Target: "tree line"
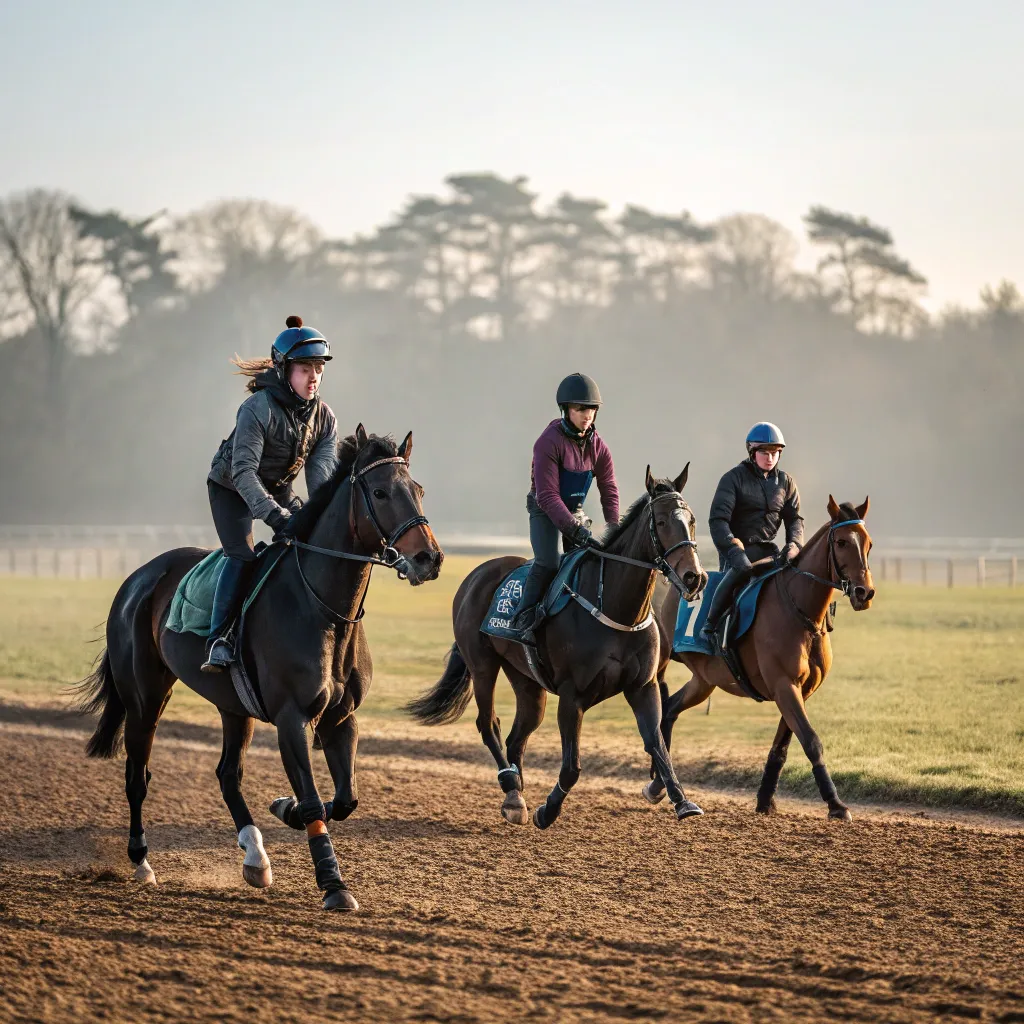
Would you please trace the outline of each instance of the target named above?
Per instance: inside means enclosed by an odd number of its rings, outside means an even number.
[[[565,193],[544,206],[522,177],[458,173],[436,195],[412,195],[388,221],[364,236],[335,240],[294,210],[257,200],[222,200],[180,217],[162,211],[144,218],[90,209],[61,192],[34,190],[0,199],[0,516],[0,521],[202,521],[204,471],[243,394],[226,361],[235,353],[263,354],[288,313],[297,312],[327,333],[336,351],[324,392],[349,430],[362,418],[371,430],[417,430],[418,457],[438,515],[453,523],[517,522],[528,481],[529,445],[553,411],[550,393],[561,374],[582,368],[609,382],[600,427],[615,449],[626,495],[632,462],[662,461],[666,473],[690,458],[702,470],[698,505],[741,449],[735,437],[752,419],[777,419],[793,440],[786,458],[810,494],[855,486],[883,499],[882,521],[895,531],[1012,533],[1022,486],[1005,464],[1011,438],[1021,436],[1024,301],[1013,283],[985,287],[976,306],[929,317],[921,306],[927,279],[896,247],[891,232],[863,216],[811,205],[803,221],[819,258],[814,273],[796,269],[797,241],[787,229],[762,214],[736,214],[703,224],[686,211],[662,213],[631,204],[615,215],[600,201]]]

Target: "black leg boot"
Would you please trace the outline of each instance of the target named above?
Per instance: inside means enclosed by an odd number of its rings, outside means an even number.
[[[746,574],[734,567],[730,567],[721,580],[712,599],[711,606],[701,631],[701,636],[715,644],[718,625],[722,616],[729,607],[738,585]]]
[[[521,642],[535,644],[534,630],[538,623],[539,605],[543,599],[549,586],[557,574],[557,570],[539,564],[535,561],[531,568],[524,586],[519,608],[512,622],[512,627],[519,632],[518,638]]]
[[[234,660],[234,648],[232,630],[255,563],[227,556],[218,578],[213,601],[211,631],[207,646],[207,658],[200,669],[205,672],[220,672],[230,667]]]

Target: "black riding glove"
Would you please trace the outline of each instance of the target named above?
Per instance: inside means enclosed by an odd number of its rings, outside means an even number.
[[[293,495],[290,499],[287,506],[288,511],[293,515],[301,510],[304,504],[302,498],[297,495]]]
[[[782,552],[784,560],[788,563],[793,561],[798,555],[801,549],[800,545],[794,542],[790,542],[785,547]]]
[[[734,546],[730,552],[728,558],[729,563],[731,567],[740,571],[748,571],[752,569],[752,564],[744,549],[739,547]]]
[[[273,511],[266,517],[265,522],[273,531],[273,538],[275,542],[289,537],[292,517],[290,512],[280,508]]]
[[[599,547],[600,545],[588,528],[581,524],[577,524],[569,536],[574,545],[578,547]]]

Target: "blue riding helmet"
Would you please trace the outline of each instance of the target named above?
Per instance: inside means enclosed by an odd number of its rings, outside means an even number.
[[[777,445],[784,448],[786,444],[782,432],[775,424],[765,421],[754,424],[750,429],[746,437],[746,446],[749,453],[763,445]]]
[[[274,365],[280,369],[288,362],[305,359],[321,359],[326,361],[331,359],[330,344],[319,331],[311,327],[304,327],[301,317],[293,315],[287,318],[286,329],[278,335],[272,346],[271,357]]]

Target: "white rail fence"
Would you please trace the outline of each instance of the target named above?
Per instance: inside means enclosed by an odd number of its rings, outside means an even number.
[[[183,546],[216,547],[218,542],[212,527],[179,525],[91,526],[0,526],[0,575],[82,579],[111,578],[122,579],[161,551]],[[877,537],[871,563],[877,581],[889,583],[909,583],[948,587],[962,585],[1017,587],[1020,561],[1024,558],[1024,538],[927,538]],[[486,529],[480,524],[451,524],[438,530],[439,541],[447,553],[485,556],[496,553],[529,553],[529,539],[515,533],[515,524],[494,524]],[[713,549],[709,536],[697,538],[706,563],[714,566]]]

